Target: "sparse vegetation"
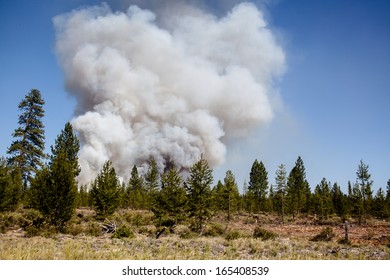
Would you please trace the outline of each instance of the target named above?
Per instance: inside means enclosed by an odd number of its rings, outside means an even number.
[[[260,227],[257,227],[254,229],[253,238],[259,238],[264,241],[265,240],[274,239],[278,236],[275,233],[268,230],[264,229]]]
[[[255,223],[247,223],[250,214],[241,213],[228,222],[225,215],[217,216],[205,225],[203,235],[190,230],[189,224],[180,224],[167,230],[156,240],[156,234],[158,230],[154,225],[151,211],[121,210],[114,213],[108,220],[118,226],[114,233],[103,233],[101,227],[103,222],[96,219],[94,211],[86,208],[77,209],[76,213],[68,223],[62,233],[55,227],[40,221],[42,217],[37,210],[19,208],[16,212],[0,214],[0,228],[5,228],[0,235],[0,259],[142,259],[333,259],[390,259],[390,237],[388,230],[390,226],[388,222],[370,219],[369,225],[359,226],[355,220],[351,220],[350,237],[351,244],[344,244],[339,241],[345,235],[341,224],[324,228],[308,218],[301,218],[287,224],[274,223],[278,217],[268,217],[268,221],[260,226]],[[328,242],[312,242],[311,239],[315,236],[334,236]],[[134,220],[140,220],[139,226]]]
[[[333,231],[331,227],[326,227],[317,235],[312,238],[311,241],[326,241],[326,242],[330,241],[335,237],[335,233]]]

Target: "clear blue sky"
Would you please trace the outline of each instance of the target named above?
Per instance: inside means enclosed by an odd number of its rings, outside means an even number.
[[[285,163],[289,172],[299,154],[303,158],[309,182],[312,188],[324,177],[333,182],[338,182],[344,191],[348,180],[355,181],[357,168],[360,159],[369,164],[375,190],[385,187],[390,175],[389,121],[390,93],[390,1],[295,0],[268,1],[264,4],[259,1],[255,2],[266,9],[266,18],[287,55],[287,71],[277,85],[284,105],[270,124],[230,147],[225,165],[215,168],[215,180],[222,179],[226,170],[231,168],[241,188],[244,178],[248,180],[250,168],[255,158],[264,162],[269,172],[269,181],[274,184],[274,174],[278,164]],[[45,108],[46,144],[47,150],[66,122],[71,120],[75,103],[67,94],[63,85],[63,77],[54,53],[54,32],[51,17],[82,6],[101,3],[100,1],[84,0],[51,1],[47,0],[1,0],[0,5],[0,90],[1,94],[0,111],[0,155],[6,155],[6,151],[12,140],[11,134],[17,126],[18,104],[32,87],[40,90],[46,102]],[[211,4],[210,10],[222,14],[237,1],[204,1]],[[114,9],[124,9],[132,0],[105,1]],[[154,1],[142,1],[148,5]]]

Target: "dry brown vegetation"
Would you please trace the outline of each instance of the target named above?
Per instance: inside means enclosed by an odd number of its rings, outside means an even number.
[[[359,226],[352,219],[349,231],[350,245],[339,243],[344,237],[344,229],[342,221],[336,217],[320,222],[313,217],[307,217],[281,224],[277,216],[268,214],[259,214],[237,213],[231,221],[227,222],[225,215],[219,214],[209,221],[200,235],[193,232],[186,223],[167,230],[156,240],[156,233],[161,229],[155,227],[152,222],[153,213],[145,211],[120,211],[111,216],[109,221],[131,232],[131,237],[116,238],[110,233],[101,233],[101,221],[95,221],[94,212],[88,209],[78,209],[77,214],[60,234],[54,229],[45,225],[34,225],[37,213],[27,210],[21,210],[17,212],[0,214],[0,259],[155,259],[344,259],[390,259],[390,221],[369,220],[367,224]],[[328,226],[335,236],[329,241],[311,241],[314,237],[322,232]]]

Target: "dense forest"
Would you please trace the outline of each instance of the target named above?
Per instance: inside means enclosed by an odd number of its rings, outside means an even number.
[[[281,224],[306,215],[313,215],[319,220],[325,220],[332,216],[337,216],[343,219],[354,218],[360,223],[365,223],[368,218],[388,219],[390,215],[390,179],[387,183],[386,190],[380,187],[374,195],[369,167],[362,159],[357,167],[355,182],[348,182],[348,192],[344,194],[337,183],[331,183],[325,178],[315,186],[308,186],[303,158],[298,157],[293,168],[289,172],[282,163],[274,174],[268,174],[266,167],[262,161],[255,160],[249,173],[249,181],[244,183],[243,192],[239,192],[233,171],[228,170],[223,181],[214,182],[212,170],[205,157],[201,157],[184,176],[173,163],[160,174],[155,159],[150,157],[148,171],[140,175],[137,166],[129,166],[130,178],[128,182],[121,182],[110,160],[106,162],[97,176],[90,185],[78,186],[77,177],[81,170],[78,163],[79,141],[70,123],[66,123],[63,129],[58,136],[48,155],[44,153],[45,144],[44,127],[42,120],[44,116],[44,101],[39,90],[32,89],[19,104],[20,113],[18,125],[13,134],[14,139],[7,151],[7,157],[0,160],[0,212],[13,211],[19,207],[34,209],[38,211],[46,222],[60,229],[70,220],[77,207],[89,207],[94,209],[97,219],[104,219],[120,208],[150,210],[154,215],[154,220],[157,225],[173,226],[185,220],[190,221],[194,231],[201,232],[204,225],[213,215],[224,213],[229,221],[239,210],[251,213],[273,213],[279,215]]]

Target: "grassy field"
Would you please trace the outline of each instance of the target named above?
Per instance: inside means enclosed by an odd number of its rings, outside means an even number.
[[[114,238],[112,233],[102,233],[100,227],[102,222],[94,220],[93,212],[87,209],[79,209],[77,214],[63,233],[58,233],[52,228],[43,226],[38,229],[29,224],[28,217],[36,215],[36,213],[25,212],[4,214],[0,217],[1,224],[0,245],[0,259],[23,260],[36,260],[40,259],[51,260],[70,260],[101,259],[105,260],[122,259],[142,260],[147,259],[185,259],[302,259],[306,260],[315,259],[350,259],[357,260],[366,259],[370,260],[377,259],[390,260],[390,222],[370,220],[367,225],[359,226],[352,223],[349,233],[351,244],[342,244],[338,242],[344,238],[344,230],[341,222],[338,218],[334,218],[320,225],[312,219],[307,218],[285,224],[280,224],[276,216],[268,215],[253,215],[242,213],[235,215],[234,219],[228,223],[223,215],[217,216],[210,221],[201,235],[192,232],[187,225],[179,225],[172,229],[168,229],[156,240],[156,233],[158,229],[152,224],[151,213],[144,211],[123,211],[115,214],[109,220],[119,226],[117,230],[125,228],[131,233],[130,237]],[[330,241],[312,241],[314,237],[319,235],[326,228],[331,231]]]

